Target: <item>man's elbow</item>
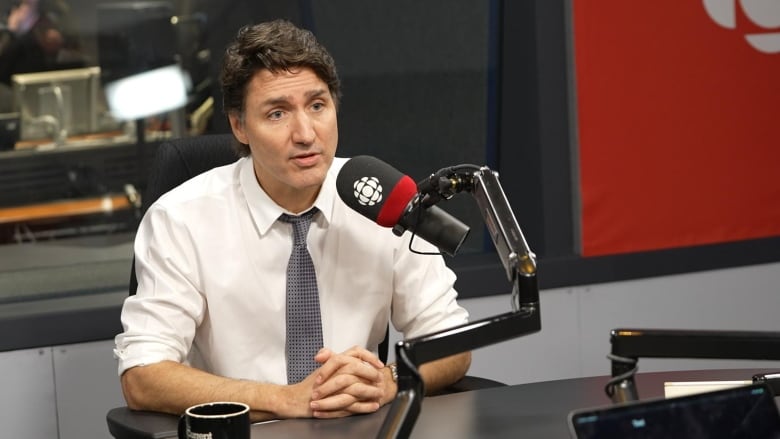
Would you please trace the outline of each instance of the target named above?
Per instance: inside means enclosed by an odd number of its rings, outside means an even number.
[[[470,351],[459,354],[459,360],[461,368],[461,373],[458,379],[463,378],[467,374],[471,364],[472,359],[472,355]]]
[[[134,367],[124,371],[120,378],[122,391],[124,397],[127,404],[128,408],[135,410],[141,410],[150,409],[146,398],[144,396],[145,390],[142,367]]]

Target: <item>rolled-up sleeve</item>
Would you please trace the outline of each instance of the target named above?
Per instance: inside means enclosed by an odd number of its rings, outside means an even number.
[[[192,243],[192,238],[184,222],[168,214],[164,208],[155,204],[149,210],[140,224],[135,241],[135,261],[138,289],[136,294],[127,298],[122,309],[121,320],[124,332],[115,337],[115,355],[118,360],[118,371],[120,375],[127,369],[137,366],[155,363],[166,360],[185,362],[193,341],[196,329],[202,320],[205,310],[205,300],[198,287],[200,283],[196,264],[197,256]]]

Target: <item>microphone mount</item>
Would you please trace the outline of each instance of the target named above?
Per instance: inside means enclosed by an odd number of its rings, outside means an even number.
[[[471,164],[462,164],[443,168],[417,183],[419,195],[411,203],[424,207],[429,207],[441,201],[450,199],[460,192],[470,192],[480,207],[487,227],[505,269],[508,280],[517,286],[517,276],[528,277],[535,277],[537,268],[535,255],[531,250],[525,239],[498,179],[498,173],[485,166],[479,166]],[[530,306],[538,301],[538,295],[521,300],[519,287],[513,290],[512,298],[513,310],[518,310],[522,306]]]
[[[487,167],[480,167],[473,165],[459,165],[442,169],[418,183],[418,195],[412,202],[428,207],[442,200],[451,198],[459,192],[470,192],[477,202],[490,235],[512,287],[511,301],[512,311],[415,338],[398,342],[395,347],[398,376],[398,391],[376,438],[405,438],[409,436],[421,409],[424,386],[418,367],[424,363],[537,332],[541,329],[536,257],[530,249],[520,228],[498,179],[498,174]]]
[[[458,193],[463,191],[472,192],[474,187],[474,180],[475,174],[480,173],[482,168],[476,165],[468,164],[464,164],[455,166],[442,168],[416,184],[421,197],[420,204],[425,207],[435,204],[442,200],[448,200]]]

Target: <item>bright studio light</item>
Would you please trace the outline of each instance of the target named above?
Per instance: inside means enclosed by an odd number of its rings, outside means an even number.
[[[177,65],[173,65],[148,71],[117,80],[106,85],[105,93],[112,115],[119,120],[131,120],[143,118],[180,108],[186,105],[188,77]]]

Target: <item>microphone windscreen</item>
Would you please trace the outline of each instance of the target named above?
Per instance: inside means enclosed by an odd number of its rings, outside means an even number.
[[[380,225],[386,227],[392,227],[396,225],[404,213],[407,206],[417,193],[416,183],[410,178],[386,163],[372,156],[357,156],[348,160],[341,169],[337,177],[336,185],[339,196],[349,207]]]

